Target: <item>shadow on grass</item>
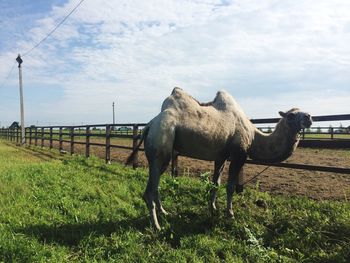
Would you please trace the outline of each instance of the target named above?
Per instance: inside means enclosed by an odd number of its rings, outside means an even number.
[[[115,232],[118,232],[130,230],[144,230],[147,225],[148,220],[145,216],[140,218],[134,218],[126,220],[116,221],[102,222],[80,223],[70,223],[58,225],[33,225],[22,228],[15,229],[15,232],[24,234],[35,238],[44,243],[55,243],[66,246],[74,246],[78,245],[80,241],[91,234],[96,235],[104,236],[108,236]]]
[[[53,160],[60,159],[60,157],[59,155],[52,152],[48,152],[42,149],[37,148],[40,146],[34,146],[20,147],[17,145],[9,142],[5,142],[5,146],[6,145],[10,147],[16,148],[41,160],[42,161],[48,161]]]
[[[207,234],[213,231],[218,222],[218,218],[216,216],[210,217],[205,213],[197,213],[190,211],[184,211],[180,213],[172,215],[168,215],[165,217],[160,217],[160,222],[161,226],[165,226],[159,234],[162,239],[169,244],[172,248],[178,248],[181,244],[181,239],[188,236],[194,236],[203,234]]]
[[[53,243],[71,247],[77,246],[84,238],[91,235],[98,236],[109,236],[113,233],[117,233],[121,234],[130,231],[136,231],[145,234],[154,233],[150,236],[161,239],[174,248],[179,246],[182,237],[207,233],[214,225],[212,220],[206,216],[201,216],[196,213],[185,211],[184,213],[162,217],[160,219],[161,224],[165,226],[160,232],[153,230],[149,233],[151,225],[148,216],[144,216],[137,218],[126,219],[118,221],[84,223],[72,223],[57,225],[33,225],[22,228],[18,228],[14,230],[16,233],[20,233],[35,238],[41,242],[46,243]]]

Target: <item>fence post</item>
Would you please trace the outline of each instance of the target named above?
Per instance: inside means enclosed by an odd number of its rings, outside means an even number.
[[[302,138],[304,141],[305,137],[305,128],[303,128],[302,131]]]
[[[49,148],[52,149],[53,147],[53,129],[54,128],[50,127],[50,133],[49,137],[50,135]]]
[[[90,126],[86,126],[86,143],[85,154],[86,158],[89,158],[90,156]]]
[[[335,128],[331,127],[331,140],[335,139],[334,138],[334,129]]]
[[[106,127],[106,142],[105,155],[105,159],[106,163],[110,163],[110,135],[111,127],[112,126],[108,125]]]
[[[178,172],[178,155],[176,151],[174,150],[172,151],[171,168],[171,173],[173,177],[177,177],[179,175]]]
[[[244,188],[243,188],[244,186],[243,181],[244,175],[244,171],[243,166],[239,172],[238,177],[238,184],[236,186],[236,193],[242,193]]]
[[[32,127],[30,127],[29,130],[29,144],[32,145]]]
[[[19,130],[17,126],[16,131],[16,142],[18,145],[19,141]]]
[[[137,147],[138,143],[138,126],[139,125],[135,124],[133,126],[133,151],[135,151]],[[137,168],[138,164],[138,152],[136,152],[133,159],[132,164],[133,162],[133,167],[134,169]]]
[[[41,129],[41,147],[44,147],[44,143],[45,137],[44,139],[45,135],[45,131],[43,126]]]
[[[59,151],[62,152],[63,148],[63,143],[62,138],[63,134],[62,136],[63,130],[63,128],[61,127],[59,127]]]
[[[74,127],[71,127],[70,130],[70,154],[73,155],[74,153]]]
[[[39,128],[35,127],[35,146],[37,146],[37,142],[38,136],[37,138],[38,134],[38,129]]]

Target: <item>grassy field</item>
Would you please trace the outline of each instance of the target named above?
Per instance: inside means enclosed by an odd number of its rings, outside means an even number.
[[[235,220],[224,217],[225,192],[223,187],[219,189],[220,197],[220,212],[212,217],[207,213],[207,197],[210,186],[207,174],[203,174],[200,179],[182,178],[174,179],[167,175],[162,176],[161,189],[165,207],[172,215],[160,218],[164,229],[158,233],[151,229],[146,208],[141,198],[147,179],[147,173],[143,170],[133,170],[117,164],[108,165],[96,158],[85,159],[78,156],[59,158],[58,153],[37,149],[32,150],[16,148],[12,145],[0,142],[0,261],[7,262],[195,262],[350,262],[350,204],[346,202],[314,201],[303,198],[289,198],[281,196],[274,196],[251,189],[246,189],[243,194],[234,198]]]
[[[305,138],[308,139],[331,139],[331,135],[329,134],[325,134],[319,133],[321,134],[314,133],[316,134],[305,134]],[[350,134],[333,134],[333,139],[350,139]]]

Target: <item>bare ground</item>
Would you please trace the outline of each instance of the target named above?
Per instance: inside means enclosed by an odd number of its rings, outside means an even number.
[[[330,199],[350,201],[350,174],[342,174],[312,171],[273,167],[270,167],[255,179],[245,185],[245,187],[252,187],[278,195],[280,194],[292,196],[305,196],[313,199],[322,200]],[[295,152],[286,162],[292,163],[318,165],[350,168],[350,150],[345,150],[298,148]],[[198,176],[203,173],[208,172],[213,172],[213,162],[203,161],[184,157],[180,157],[178,163],[180,176]],[[248,181],[264,169],[266,166],[247,164],[244,167],[244,182]],[[120,162],[124,163],[130,153],[130,150],[111,148],[111,158],[112,162]],[[104,158],[105,154],[104,147],[91,146],[91,154]],[[143,152],[139,152],[139,167],[147,167],[147,162]],[[85,146],[76,144],[74,152],[84,154],[85,152]],[[223,175],[223,183],[226,180],[228,171],[228,164],[227,162]],[[131,146],[130,142],[120,140],[117,144],[127,146]],[[69,144],[65,143],[63,148],[69,151]],[[59,146],[55,142],[54,147]]]

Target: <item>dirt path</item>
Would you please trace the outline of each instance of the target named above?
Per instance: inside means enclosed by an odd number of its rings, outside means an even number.
[[[338,200],[346,200],[350,201],[350,175],[292,169],[271,167],[264,172],[258,178],[247,184],[247,187],[257,187],[262,191],[267,191],[274,194],[280,194],[294,196],[305,196],[319,200],[331,199]],[[338,150],[318,149],[298,148],[296,151],[286,162],[293,163],[317,165],[340,167],[350,167],[350,150]],[[197,176],[205,172],[213,172],[213,162],[209,162],[182,157],[178,158],[180,176]],[[245,164],[244,169],[244,180],[246,181],[253,177],[265,168],[266,166]],[[112,162],[116,161],[124,163],[131,151],[112,148],[111,153]],[[104,159],[104,148],[91,146],[91,153]],[[139,166],[143,167],[147,167],[147,162],[143,152],[139,152]],[[85,145],[76,145],[74,150],[78,153],[84,154],[85,150]],[[223,183],[226,180],[228,171],[228,164],[227,162],[223,175]],[[64,148],[69,150],[69,145],[65,143]],[[127,141],[122,144],[130,147]]]
[[[305,196],[319,200],[325,199],[350,200],[350,175],[346,175],[334,173],[319,172],[275,167],[270,167],[264,172],[258,178],[247,184],[248,187],[258,187],[262,191],[267,191],[276,194],[282,194],[294,196]],[[292,163],[308,164],[341,167],[350,167],[350,151],[338,150],[317,150],[313,149],[299,148],[287,162]],[[213,172],[213,162],[197,160],[184,157],[179,157],[179,170],[181,176],[198,176],[202,173],[210,171]],[[244,168],[244,181],[248,180],[263,170],[267,166],[255,165],[250,165],[246,164]],[[112,150],[112,160],[124,162],[128,156],[128,152],[121,150]],[[146,166],[147,162],[143,153],[140,153],[140,165]],[[225,182],[227,177],[229,164],[227,162],[223,175],[223,182]]]

